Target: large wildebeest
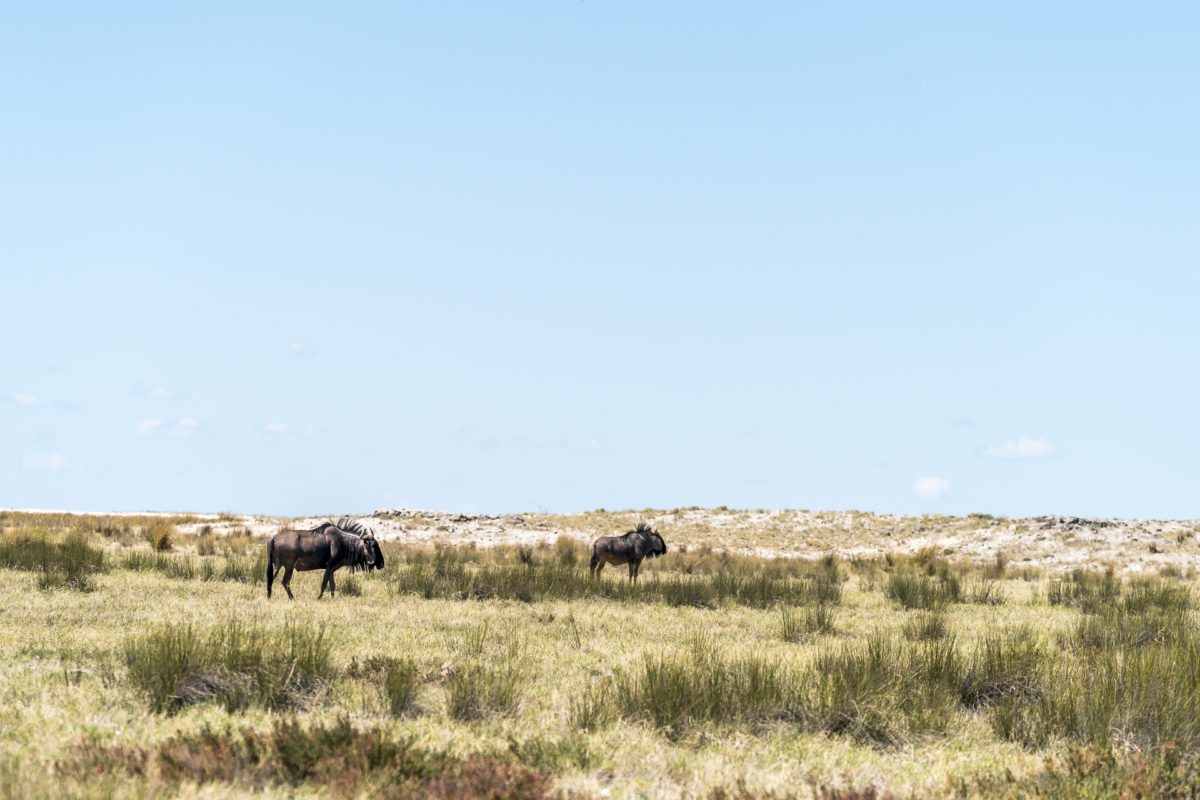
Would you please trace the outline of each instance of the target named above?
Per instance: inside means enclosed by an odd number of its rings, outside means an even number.
[[[267,596],[271,597],[273,580],[278,569],[285,570],[281,582],[290,599],[295,599],[290,587],[293,570],[305,571],[323,569],[324,574],[318,599],[323,596],[327,584],[332,598],[335,594],[334,571],[346,566],[350,571],[380,569],[384,568],[384,557],[373,531],[358,521],[343,516],[336,524],[327,522],[310,531],[284,529],[272,537],[267,546],[268,563],[266,568]]]
[[[620,536],[604,536],[597,538],[593,544],[589,570],[590,574],[597,575],[608,562],[615,565],[628,564],[629,577],[631,581],[636,581],[642,559],[656,557],[666,553],[666,545],[660,534],[648,524],[639,523],[635,529]]]

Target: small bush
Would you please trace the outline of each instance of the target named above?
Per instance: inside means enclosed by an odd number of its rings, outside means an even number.
[[[155,552],[166,552],[172,550],[174,545],[173,537],[174,527],[168,523],[161,520],[143,528],[143,537]]]
[[[559,535],[554,544],[555,554],[560,565],[570,568],[574,567],[580,563],[587,560],[588,552],[586,545],[569,536]]]
[[[536,769],[477,754],[463,758],[420,748],[412,738],[398,738],[385,728],[357,729],[344,717],[331,725],[302,726],[294,719],[277,720],[271,729],[259,731],[246,727],[236,730],[205,727],[198,731],[177,733],[151,749],[138,745],[104,744],[87,735],[78,741],[72,754],[55,765],[59,772],[85,781],[106,774],[153,775],[167,785],[224,783],[259,794],[278,794],[267,787],[287,787],[287,793],[303,785],[321,787],[330,797],[377,797],[387,800],[547,800],[560,796],[552,790],[550,777]]]
[[[598,754],[593,751],[589,744],[587,737],[577,734],[571,734],[560,738],[536,736],[519,741],[513,737],[509,736],[509,752],[521,763],[531,767],[556,771],[565,768],[588,770],[600,760]]]

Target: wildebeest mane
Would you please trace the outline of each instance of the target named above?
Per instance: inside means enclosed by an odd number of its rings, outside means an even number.
[[[368,535],[375,536],[374,531],[364,524],[347,516],[344,516],[338,520],[335,526],[344,531],[360,536]]]
[[[626,539],[635,534],[653,534],[657,532],[647,523],[638,523],[635,529],[627,531],[616,538]]]
[[[325,523],[336,528],[341,539],[341,543],[346,553],[342,563],[353,573],[362,570],[369,571],[370,567],[367,547],[361,536],[368,535],[374,536],[374,532],[367,526],[349,517],[342,517],[336,524]]]

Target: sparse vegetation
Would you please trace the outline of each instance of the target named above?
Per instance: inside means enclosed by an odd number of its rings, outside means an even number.
[[[24,515],[0,512],[0,600],[24,622],[0,630],[0,646],[10,655],[0,667],[0,796],[152,797],[187,794],[241,798],[276,793],[336,797],[634,797],[644,794],[704,798],[1187,797],[1200,789],[1200,641],[1190,576],[1151,569],[1139,577],[1101,568],[1060,574],[1022,565],[1019,552],[965,561],[961,544],[869,555],[838,555],[816,540],[810,558],[764,558],[707,547],[676,548],[645,566],[637,586],[613,569],[589,581],[585,545],[565,535],[518,548],[386,543],[387,572],[339,577],[338,598],[267,604],[263,584],[263,544],[236,520],[168,518],[173,546],[161,551],[141,533],[157,519]],[[83,575],[88,592],[38,591],[46,575]],[[746,524],[784,520],[781,512],[729,512]],[[877,523],[876,516],[841,515],[848,530]],[[988,530],[1014,522],[977,517],[970,524]],[[698,512],[677,508],[681,521]]]

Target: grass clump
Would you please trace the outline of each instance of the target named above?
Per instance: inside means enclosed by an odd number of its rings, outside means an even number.
[[[569,725],[574,729],[586,732],[594,732],[611,723],[617,715],[615,706],[612,680],[607,678],[590,682],[582,693],[573,696],[569,699],[568,714]]]
[[[451,670],[446,683],[447,697],[447,709],[451,717],[460,720],[470,720],[482,718],[494,714],[507,714],[515,710],[521,697],[521,689],[525,664],[517,653],[511,651],[495,660],[477,659],[456,665]]]
[[[107,568],[104,551],[91,545],[86,534],[79,531],[71,531],[56,540],[44,532],[7,534],[0,538],[0,566],[12,569],[35,571],[38,575],[37,584],[40,589],[64,588],[86,592],[95,589],[93,576]]]
[[[963,599],[968,603],[979,605],[999,605],[1005,602],[1004,594],[998,579],[984,575],[969,576],[966,582],[966,586],[963,592]]]
[[[1101,646],[1069,651],[1044,666],[1035,691],[1002,698],[990,714],[993,727],[1001,737],[1037,748],[1057,739],[1084,745],[1111,746],[1147,752],[1169,745],[1192,751],[1200,747],[1200,638],[1191,626],[1165,639],[1131,640],[1119,635],[1104,640]]]
[[[728,658],[709,650],[694,646],[685,652],[645,655],[640,669],[618,672],[613,681],[613,696],[619,710],[626,718],[647,720],[670,736],[677,736],[689,729],[706,723],[739,724],[784,716],[795,697],[793,675],[778,662],[751,656]]]
[[[959,602],[962,598],[960,580],[950,572],[939,576],[932,576],[917,572],[905,570],[896,572],[889,576],[885,589],[885,596],[900,603],[903,607],[911,609],[940,609],[951,603]]]
[[[393,716],[402,716],[408,714],[413,708],[420,684],[418,664],[413,659],[393,659],[386,666],[383,681],[383,690],[388,702],[389,710]]]
[[[928,640],[939,640],[947,636],[949,629],[945,614],[939,611],[921,611],[904,622],[902,632],[906,639],[915,641]]]
[[[1111,567],[1101,573],[1077,569],[1066,578],[1052,580],[1047,587],[1047,602],[1052,605],[1059,605],[1079,608],[1087,613],[1094,613],[1114,605],[1121,593],[1121,582]]]
[[[802,609],[798,609],[786,607],[781,608],[780,635],[784,641],[795,642],[804,641],[816,635],[833,633],[835,629],[834,620],[835,614],[831,607],[823,604]]]
[[[819,656],[806,678],[809,689],[809,727],[879,746],[899,746],[914,736],[946,730],[957,704],[964,667],[952,638],[903,646],[881,636],[871,636],[864,642],[856,642]]]
[[[195,703],[214,701],[233,712],[255,705],[270,709],[301,708],[314,690],[333,677],[330,642],[323,629],[294,624],[281,629],[235,623],[202,631],[190,625],[167,624],[126,640],[123,654],[130,681],[145,697],[154,712],[171,712]]]
[[[1013,632],[988,635],[972,659],[962,683],[962,703],[970,708],[992,705],[1007,700],[1025,702],[1037,699],[1044,695],[1044,676],[1052,661],[1040,641],[1027,629]]]

